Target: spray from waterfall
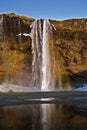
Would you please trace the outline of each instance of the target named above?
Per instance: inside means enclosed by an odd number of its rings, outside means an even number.
[[[55,59],[53,55],[53,47],[52,49],[53,45],[53,34],[52,30],[53,28],[51,24],[48,20],[44,20],[40,19],[42,20],[37,20],[31,25],[32,29],[30,36],[31,36],[32,40],[32,52],[33,56],[32,67],[33,83],[34,88],[35,87],[39,87],[42,90],[50,90],[53,86],[54,88],[54,80],[53,76],[54,70],[54,59]]]

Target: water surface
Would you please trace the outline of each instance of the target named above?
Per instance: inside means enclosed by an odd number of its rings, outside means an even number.
[[[51,104],[33,104],[31,105],[22,105],[10,106],[0,107],[0,130],[87,130],[87,106],[85,106],[81,107],[80,105],[72,106],[67,105]]]

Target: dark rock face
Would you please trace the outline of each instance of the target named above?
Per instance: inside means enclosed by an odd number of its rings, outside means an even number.
[[[72,20],[58,21],[50,20],[51,23],[55,26],[56,30],[57,31],[53,30],[53,34],[55,58],[55,72],[56,86],[58,86],[59,82],[59,78],[61,77],[62,82],[62,86],[64,86],[65,87],[67,83],[68,82],[70,86],[75,87],[79,86],[79,84],[81,85],[86,82],[87,82],[87,19],[70,19]],[[3,17],[3,28],[1,32],[0,30],[0,36],[2,33],[2,36],[0,38],[0,74],[2,78],[0,82],[3,82],[4,80],[4,76],[8,73],[4,66],[6,64],[10,67],[7,68],[11,68],[10,71],[10,76],[13,84],[16,81],[12,80],[15,79],[15,75],[17,75],[17,77],[21,77],[23,79],[28,79],[25,85],[27,84],[28,86],[28,81],[32,79],[28,78],[29,72],[31,76],[32,57],[31,38],[29,37],[25,37],[22,35],[18,37],[17,35],[21,33],[25,33],[29,34],[31,31],[30,24],[33,23],[34,19],[28,18],[24,16],[18,16],[12,13],[10,14],[4,14]],[[5,63],[6,62],[6,58],[8,62],[8,58],[9,59],[9,63]],[[18,73],[19,71],[21,76],[18,75]],[[23,76],[23,75],[25,71],[25,76]],[[3,15],[0,15],[0,19],[2,16]],[[1,26],[0,29],[1,31]]]

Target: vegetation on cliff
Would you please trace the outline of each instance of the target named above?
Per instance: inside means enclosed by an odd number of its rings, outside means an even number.
[[[61,75],[61,80],[65,87],[65,81],[69,81],[73,84],[71,85],[73,86],[77,85],[72,83],[75,82],[76,83],[80,81],[80,84],[87,82],[87,19],[68,19],[70,20],[58,21],[54,20],[50,20],[51,23],[55,26],[56,30],[53,30],[53,40],[54,44],[55,60],[55,73],[56,81],[57,85],[60,77],[58,76]],[[34,20],[33,18],[29,18],[25,16],[20,16],[13,13],[9,13],[11,14],[3,14],[3,19],[4,19],[3,26],[3,38],[1,39],[1,43],[8,41],[9,45],[9,53],[11,52],[12,57],[11,56],[11,59],[15,59],[15,63],[18,58],[19,60],[18,55],[24,56],[22,58],[24,64],[23,69],[23,70],[30,72],[30,68],[29,70],[28,68],[30,67],[31,69],[32,57],[31,40],[30,37],[24,37],[23,35],[19,37],[16,36],[20,33],[28,33],[28,35],[31,31],[30,25],[32,24]],[[0,59],[2,56],[3,47],[2,45],[4,44],[0,44]],[[0,67],[0,72],[2,72],[1,68],[3,67]],[[16,66],[14,70],[17,70]],[[0,15],[0,19],[2,16],[2,15]],[[14,56],[16,58],[12,58]],[[13,62],[13,61],[11,63],[15,64]],[[3,60],[2,63],[0,64],[3,64]],[[25,69],[26,68],[27,68],[27,70]]]

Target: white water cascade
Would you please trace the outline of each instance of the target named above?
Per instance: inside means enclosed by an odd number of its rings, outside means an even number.
[[[54,70],[54,63],[53,48],[52,49],[53,45],[53,35],[52,28],[53,28],[51,24],[48,20],[37,20],[31,25],[32,29],[31,33],[30,35],[32,39],[32,46],[33,60],[32,65],[33,81],[33,85],[34,87],[38,87],[42,90],[51,90],[49,89],[53,88],[54,84],[54,80],[53,76]]]
[[[3,36],[3,17],[1,17],[0,22],[0,40],[2,40]]]

